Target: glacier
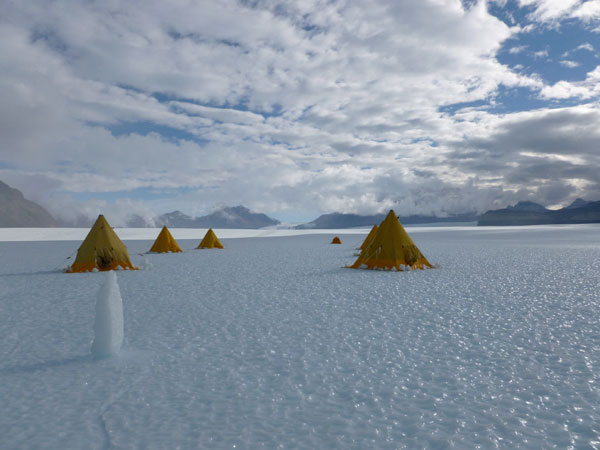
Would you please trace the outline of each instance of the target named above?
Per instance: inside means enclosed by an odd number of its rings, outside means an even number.
[[[124,229],[125,243],[138,270],[118,272],[125,327],[122,350],[113,358],[95,359],[89,351],[94,335],[96,294],[107,278],[103,273],[66,274],[62,271],[81,242],[59,230],[40,232],[29,242],[23,231],[0,230],[0,447],[13,449],[238,448],[360,449],[369,448],[600,448],[600,225],[527,227],[443,227],[406,229],[426,257],[440,268],[397,273],[346,269],[368,230],[326,230],[319,233],[215,230],[226,249],[207,251],[194,250],[204,232],[170,230],[184,251],[180,254],[146,254],[156,236]],[[343,245],[328,245],[334,235],[340,235]]]

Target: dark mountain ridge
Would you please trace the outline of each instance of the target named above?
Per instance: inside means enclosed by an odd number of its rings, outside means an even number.
[[[0,181],[0,227],[57,227],[58,223],[45,209],[38,204],[25,198],[19,190],[11,187]]]
[[[502,209],[488,211],[479,217],[478,226],[530,225],[553,224],[600,223],[600,201],[587,201],[580,199],[576,199],[572,204],[564,208],[557,210],[550,210],[540,205],[530,202],[519,202],[515,206]]]
[[[530,201],[521,201],[516,204],[512,206],[507,207],[506,209],[514,211],[525,211],[530,212],[543,213],[549,211],[548,209],[541,205]]]
[[[364,215],[337,213],[323,214],[311,222],[298,225],[294,229],[331,229],[342,228],[365,227],[370,227],[381,222],[385,218],[386,214]],[[400,222],[405,225],[412,224],[442,223],[476,222],[478,218],[475,212],[455,215],[447,217],[441,217],[421,215],[401,216],[399,218]]]

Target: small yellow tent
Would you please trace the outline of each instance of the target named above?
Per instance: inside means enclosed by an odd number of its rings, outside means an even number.
[[[337,236],[335,236],[332,240],[330,244],[342,244],[341,239]]]
[[[215,234],[211,227],[209,229],[201,242],[197,248],[200,249],[205,249],[217,248],[222,249],[224,248]]]
[[[103,215],[99,215],[97,219],[79,248],[74,263],[65,271],[69,273],[93,271],[95,269],[99,271],[104,271],[113,270],[119,266],[124,269],[128,269],[137,270],[132,264],[126,247],[107,222]]]
[[[173,252],[182,252],[181,248],[171,234],[166,226],[164,226],[158,236],[150,250],[150,252],[162,253]]]
[[[369,269],[391,270],[393,268],[399,271],[402,270],[401,266],[408,267],[411,269],[423,269],[425,266],[431,268],[432,266],[422,254],[408,235],[400,223],[397,216],[392,209],[381,224],[371,241],[362,252],[351,268],[360,268],[365,267]]]
[[[371,240],[372,240],[378,229],[378,227],[376,223],[372,228],[363,242],[360,247],[360,250],[364,250],[369,244]]]

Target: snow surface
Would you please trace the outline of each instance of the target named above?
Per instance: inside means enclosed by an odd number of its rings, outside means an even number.
[[[115,271],[109,271],[105,276],[105,281],[98,292],[97,297],[95,310],[94,333],[94,339],[92,343],[91,352],[94,357],[101,358],[117,355],[120,351],[123,343],[124,334],[123,315],[123,308],[122,301]]]
[[[178,240],[185,253],[145,255],[154,239],[126,241],[133,260],[142,270],[117,273],[123,302],[125,336],[121,356],[95,361],[90,354],[96,293],[105,280],[105,273],[62,274],[81,241],[0,242],[0,447],[8,449],[239,448],[361,449],[372,448],[553,448],[600,448],[600,225],[577,226],[447,229],[412,229],[408,232],[427,258],[440,269],[396,273],[346,269],[364,235],[338,233],[343,245],[329,245],[334,232],[263,238],[222,238],[225,250],[193,250],[199,240]]]

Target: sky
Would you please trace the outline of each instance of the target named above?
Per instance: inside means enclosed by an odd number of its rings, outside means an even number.
[[[576,197],[600,201],[600,0],[299,0],[284,2],[272,0],[129,0],[59,0],[44,2],[0,1],[0,178],[65,221],[104,213],[120,226],[134,213],[148,219],[175,209],[196,217],[226,206],[243,205],[286,222],[308,221],[325,212],[372,214],[394,209],[399,215],[426,214],[446,215],[501,208],[527,199],[554,208],[570,204]]]

